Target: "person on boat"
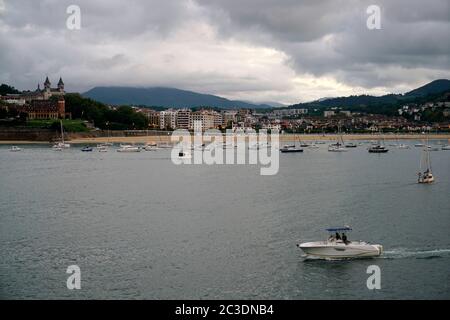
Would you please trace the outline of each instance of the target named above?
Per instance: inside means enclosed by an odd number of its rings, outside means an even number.
[[[329,242],[335,241],[335,236],[331,234],[328,239]]]
[[[341,237],[339,233],[337,232],[336,231],[335,238],[337,240],[341,240]]]
[[[343,233],[342,236],[342,241],[346,244],[348,244],[349,240],[348,242],[347,237],[345,233]]]

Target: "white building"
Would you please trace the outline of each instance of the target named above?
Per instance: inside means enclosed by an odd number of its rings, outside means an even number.
[[[160,112],[160,129],[176,129],[177,112],[171,109],[163,111]]]
[[[325,110],[324,113],[324,117],[331,117],[335,115],[335,111],[333,110]]]

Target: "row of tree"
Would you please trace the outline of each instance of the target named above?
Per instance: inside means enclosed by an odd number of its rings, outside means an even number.
[[[148,129],[148,120],[145,115],[137,112],[132,108],[128,106],[122,106],[115,108],[111,108],[100,102],[84,97],[77,93],[70,93],[65,95],[66,112],[70,112],[73,119],[81,119],[93,122],[95,126],[101,129],[121,130],[134,129]]]

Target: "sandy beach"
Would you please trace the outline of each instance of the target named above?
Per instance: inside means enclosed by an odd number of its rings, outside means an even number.
[[[140,144],[151,143],[170,143],[170,136],[140,136],[118,137],[73,137],[66,140],[69,142],[75,144],[97,144],[109,142],[114,143],[136,143]],[[318,141],[332,141],[337,139],[339,135],[333,134],[328,134],[324,135],[320,134],[286,134],[284,135],[280,135],[280,141],[293,141],[297,140]],[[431,134],[426,136],[422,134],[403,134],[397,135],[391,134],[387,134],[380,137],[385,140],[422,140],[426,138],[431,139],[446,139],[450,141],[450,134]],[[379,135],[363,134],[347,134],[343,136],[344,140],[377,140],[380,136]],[[0,144],[50,144],[48,141],[6,140],[0,142]]]

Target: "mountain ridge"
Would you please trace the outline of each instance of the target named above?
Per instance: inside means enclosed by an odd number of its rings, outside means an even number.
[[[267,108],[272,108],[272,106],[267,104],[258,104],[246,102],[238,100],[230,100],[216,95],[199,93],[192,91],[166,87],[145,87],[107,86],[97,86],[83,93],[81,95],[103,103],[118,105],[138,105],[152,107],[172,107],[176,108],[191,107],[202,107],[204,106],[222,108],[246,108],[250,109]]]

